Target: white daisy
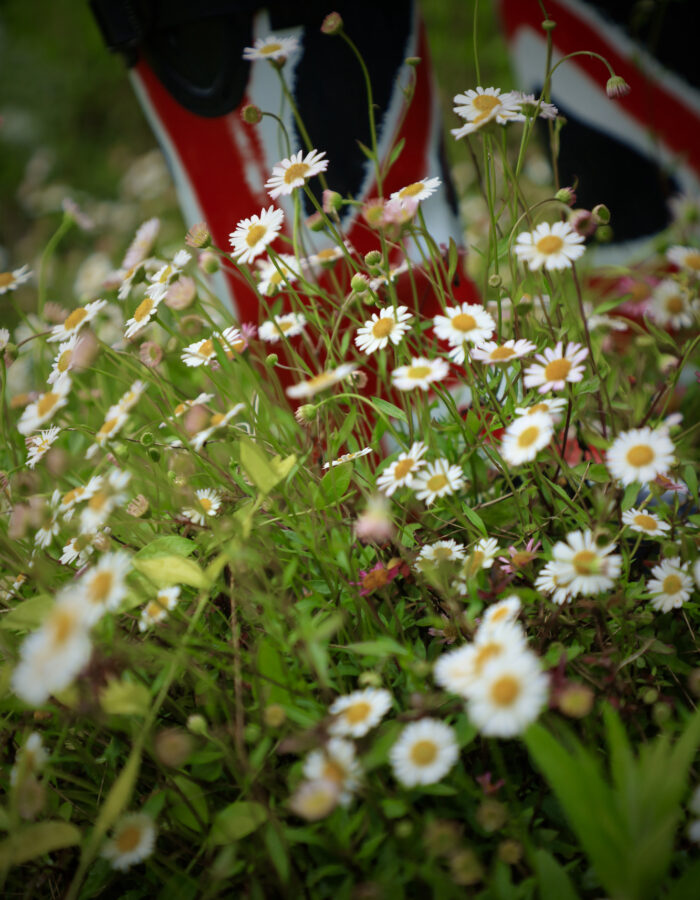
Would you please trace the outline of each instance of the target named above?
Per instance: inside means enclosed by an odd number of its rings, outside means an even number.
[[[471,358],[487,365],[506,364],[530,354],[536,350],[536,346],[528,340],[521,339],[519,340],[508,340],[501,344],[490,341],[478,344],[471,352]]]
[[[545,101],[540,100],[531,93],[526,94],[520,91],[513,91],[512,94],[517,99],[521,112],[527,117],[534,117],[536,110],[539,117],[545,119],[555,119],[559,113],[558,109],[555,105]]]
[[[69,521],[77,504],[88,500],[97,492],[102,488],[104,481],[103,476],[92,476],[85,485],[79,485],[66,492],[59,500],[58,507],[65,520]]]
[[[662,427],[654,430],[647,426],[620,433],[606,453],[606,465],[612,476],[620,481],[624,486],[635,482],[644,483],[652,481],[659,475],[665,475],[675,463],[673,443],[666,429]]]
[[[661,519],[654,513],[645,509],[630,508],[622,513],[622,522],[633,530],[637,532],[653,536],[659,536],[670,530],[670,525]]]
[[[372,447],[366,447],[361,450],[344,454],[330,462],[326,462],[323,466],[323,469],[326,469],[338,466],[362,457],[372,452]]]
[[[180,593],[180,586],[171,586],[160,590],[157,594],[155,598],[149,601],[142,610],[139,621],[139,630],[143,632],[148,628],[164,620],[167,616],[168,612],[173,610],[177,605]]]
[[[433,177],[409,184],[397,191],[391,193],[390,198],[394,200],[411,200],[415,202],[419,202],[428,198],[435,193],[442,183],[439,177]]]
[[[124,506],[128,498],[124,490],[131,480],[131,473],[127,470],[120,470],[115,468],[110,473],[107,478],[103,479],[99,487],[94,491],[90,497],[83,498],[86,502],[80,517],[80,525],[82,533],[94,533],[104,525],[114,509]]]
[[[475,304],[461,303],[463,304],[445,310],[446,315],[438,315],[433,318],[434,330],[436,336],[441,339],[447,340],[452,347],[461,347],[465,341],[472,344],[479,344],[489,340],[496,327],[494,319],[482,306]]]
[[[524,631],[517,622],[505,622],[486,628],[480,628],[475,635],[475,641],[442,654],[435,663],[434,672],[435,681],[446,690],[466,698],[470,696],[475,682],[480,676],[486,663],[496,657],[503,656],[510,659],[526,650],[526,639]]]
[[[306,398],[311,397],[333,385],[348,378],[358,368],[352,363],[344,363],[333,370],[329,370],[298,384],[290,386],[286,389],[286,393],[289,397],[296,398]]]
[[[573,532],[567,535],[565,542],[561,541],[556,543],[552,550],[553,561],[557,564],[556,571],[560,585],[565,586],[567,593],[573,597],[578,595],[591,596],[613,588],[621,570],[622,557],[612,552],[615,548],[615,544],[609,544],[603,547],[598,546],[590,530]]]
[[[395,778],[406,787],[433,784],[441,780],[457,762],[459,750],[454,730],[444,722],[429,717],[406,725],[398,739],[391,748],[389,756]]]
[[[7,328],[0,328],[0,352],[5,350],[10,340],[11,335]]]
[[[465,481],[461,468],[452,464],[446,459],[441,458],[431,463],[428,463],[425,468],[420,470],[413,479],[412,487],[418,499],[425,500],[426,505],[430,506],[437,498],[456,493],[463,488]]]
[[[535,581],[535,587],[538,591],[550,595],[550,599],[555,603],[562,605],[571,601],[571,595],[568,589],[569,583],[568,577],[569,573],[569,567],[560,565],[557,561],[550,561],[542,567]]]
[[[504,459],[511,465],[517,465],[533,461],[539,452],[550,443],[553,433],[553,422],[551,416],[543,412],[539,412],[530,415],[518,417],[508,425],[502,438],[500,452]]]
[[[549,690],[549,678],[542,671],[539,659],[528,650],[513,656],[500,655],[488,661],[474,684],[467,706],[468,717],[484,736],[508,738],[521,733],[536,719],[547,701]]]
[[[79,307],[75,309],[69,314],[61,325],[58,325],[53,328],[51,334],[47,339],[49,342],[56,341],[66,342],[73,334],[78,332],[84,325],[92,321],[101,310],[107,305],[107,301],[103,299],[99,299],[87,304],[83,307]]]
[[[56,440],[62,430],[56,426],[52,426],[48,429],[40,432],[31,436],[26,438],[26,445],[28,453],[27,460],[27,467],[33,469],[41,458],[45,455]]]
[[[408,451],[402,451],[397,459],[390,464],[379,476],[376,483],[377,488],[388,496],[392,495],[397,488],[404,486],[411,486],[416,473],[424,463],[422,458],[427,451],[426,445],[421,442],[415,442]]]
[[[528,407],[516,408],[515,413],[519,416],[526,416],[535,415],[539,413],[545,413],[549,415],[555,425],[561,419],[563,410],[566,408],[567,402],[565,399],[557,398],[550,399],[543,399]]]
[[[255,40],[253,47],[246,47],[243,52],[243,59],[248,61],[267,60],[276,60],[286,58],[298,49],[299,43],[296,37],[290,36],[284,37],[275,35],[271,35],[265,38],[259,38]]]
[[[146,259],[150,253],[160,230],[160,220],[157,218],[151,218],[140,225],[135,234],[133,239],[126,252],[120,268],[128,271]]]
[[[326,779],[318,779],[311,781],[305,781],[301,783],[289,801],[289,806],[293,813],[308,821],[317,821],[326,817],[336,808],[340,799],[340,791],[338,782]]]
[[[117,415],[121,413],[128,413],[139,401],[141,397],[148,387],[147,383],[137,379],[131,386],[120,398],[117,403],[111,406],[108,412],[108,417],[111,415]]]
[[[409,271],[409,264],[407,259],[404,259],[399,265],[390,267],[387,273],[376,277],[370,280],[369,285],[370,289],[375,292],[384,286],[395,281],[402,274]]]
[[[408,323],[413,317],[406,306],[397,306],[396,308],[390,307],[378,311],[357,330],[354,340],[356,345],[360,350],[368,355],[378,350],[385,348],[389,342],[397,346],[410,329]]]
[[[196,451],[199,451],[214,432],[226,426],[230,420],[245,408],[244,403],[239,403],[225,413],[215,413],[211,415],[208,426],[195,434],[191,439],[191,444]]]
[[[195,491],[197,504],[197,508],[186,508],[182,510],[182,515],[194,523],[201,525],[205,525],[208,518],[216,517],[221,507],[221,494],[213,489],[202,489]]]
[[[191,344],[184,348],[181,355],[181,359],[187,366],[196,367],[207,364],[216,360],[216,350],[215,341],[219,344],[225,354],[229,359],[233,358],[234,353],[240,353],[246,348],[247,343],[241,332],[236,328],[232,326],[221,332],[213,332],[209,338],[202,339]]]
[[[258,335],[261,340],[272,343],[279,341],[283,337],[292,337],[301,334],[304,330],[306,323],[306,319],[303,314],[291,312],[285,314],[275,315],[272,320],[269,320],[261,324],[258,330]]]
[[[48,377],[47,381],[49,385],[56,383],[61,376],[71,370],[73,363],[73,352],[79,339],[79,335],[75,331],[67,341],[60,344],[58,348],[57,354],[52,363],[52,370]]]
[[[62,549],[62,553],[60,559],[61,564],[68,565],[77,564],[78,568],[82,568],[88,562],[90,557],[94,552],[94,547],[92,542],[95,535],[91,534],[80,534],[70,539]]]
[[[183,401],[175,406],[173,410],[173,415],[164,422],[159,425],[161,429],[166,427],[166,423],[180,417],[188,410],[197,405],[205,405],[214,399],[214,395],[207,393],[201,393],[193,399]]]
[[[338,260],[344,258],[345,254],[343,247],[335,245],[320,250],[301,260],[302,268],[314,270],[332,268]],[[353,252],[353,247],[347,240],[343,244],[346,252]]]
[[[57,411],[67,405],[69,392],[72,384],[70,377],[67,373],[60,376],[51,387],[50,391],[45,392],[25,408],[17,424],[17,429],[21,434],[28,435],[38,430],[40,426],[52,418]]]
[[[335,736],[359,738],[366,734],[379,723],[392,706],[392,696],[387,690],[374,688],[366,688],[336,699],[329,708],[329,713],[335,717],[328,728],[329,733]]]
[[[567,343],[565,350],[562,342],[558,342],[554,349],[546,347],[542,354],[537,354],[536,359],[540,362],[531,364],[524,372],[524,384],[526,388],[537,387],[540,394],[550,391],[563,390],[566,383],[574,383],[583,380],[584,368],[580,363],[588,356],[588,350],[577,343]]]
[[[16,290],[17,287],[27,281],[32,277],[32,273],[27,265],[24,265],[17,270],[0,272],[0,295]]]
[[[131,569],[130,557],[122,551],[105,553],[94,567],[86,572],[79,580],[76,595],[82,603],[84,622],[91,627],[108,611],[116,610],[127,593],[126,578]]]
[[[528,264],[530,270],[534,271],[543,267],[548,270],[559,270],[571,267],[573,261],[581,257],[585,251],[583,236],[574,231],[567,222],[555,222],[554,224],[540,223],[533,232],[526,232],[518,235],[515,246],[515,252],[519,259]]]
[[[651,597],[653,607],[662,612],[667,612],[675,608],[680,608],[690,597],[693,590],[693,580],[688,571],[688,563],[681,564],[680,556],[664,560],[651,571],[652,578],[647,582],[647,589]]]
[[[443,380],[448,375],[449,365],[445,360],[438,358],[432,361],[422,357],[413,357],[410,365],[398,367],[391,372],[392,385],[400,390],[410,390],[416,388],[426,391],[430,383]]]
[[[99,448],[104,447],[106,443],[114,438],[122,429],[128,419],[128,413],[117,411],[112,408],[110,408],[104,421],[94,436],[95,441],[87,450],[85,455],[89,459],[93,457]]]
[[[339,794],[339,803],[343,806],[347,806],[351,803],[353,793],[358,789],[362,771],[359,762],[356,758],[354,743],[340,738],[331,738],[324,748],[310,752],[304,760],[303,769],[304,776],[311,781],[325,780],[337,783]]]
[[[698,300],[688,288],[671,279],[664,279],[653,289],[649,311],[650,315],[658,325],[678,330],[685,327],[690,327],[694,325],[698,309]]]
[[[299,263],[293,255],[287,254],[277,254],[273,260],[260,261],[257,273],[258,278],[257,289],[264,296],[270,296],[294,283],[301,274]]]
[[[282,195],[291,194],[294,189],[305,184],[309,178],[327,170],[328,162],[325,158],[325,152],[320,152],[314,149],[305,155],[301,149],[288,159],[284,159],[273,167],[272,174],[265,185],[269,195],[273,200]]]
[[[472,133],[492,121],[504,125],[516,121],[524,121],[525,118],[520,109],[519,97],[513,91],[502,94],[499,88],[490,88],[477,87],[476,90],[469,90],[462,94],[456,95],[453,99],[455,113],[468,121],[466,125],[456,129],[451,129],[452,135],[457,139]]]
[[[666,250],[666,256],[668,260],[687,272],[697,277],[700,277],[700,252],[697,248],[675,245]]]
[[[434,564],[440,564],[446,562],[454,562],[464,559],[466,549],[464,545],[452,539],[448,539],[439,541],[423,546],[415,561],[418,566],[426,562]]]
[[[35,534],[35,545],[40,548],[44,549],[49,546],[60,531],[60,524],[58,519],[60,508],[60,494],[56,489],[53,493],[48,507],[44,506],[42,512],[43,519],[40,527]]]
[[[149,287],[145,296],[134,312],[131,318],[125,322],[125,328],[124,337],[128,339],[140,332],[151,320],[156,313],[160,304],[164,298],[167,292],[153,291]]]
[[[479,630],[480,633],[487,634],[495,627],[505,623],[515,623],[522,607],[520,599],[517,595],[512,595],[491,605],[485,609],[481,619],[481,624]]]
[[[464,575],[468,577],[473,577],[482,569],[487,569],[491,568],[500,550],[497,540],[493,538],[481,538],[471,551],[462,568]]]
[[[133,865],[142,861],[153,853],[156,837],[156,829],[154,821],[150,815],[143,813],[132,813],[122,817],[115,827],[112,836],[105,844],[100,854],[110,861],[112,868],[121,871],[125,871]]]
[[[248,263],[264,252],[265,248],[277,237],[281,229],[284,218],[284,212],[280,209],[271,206],[266,209],[262,209],[260,215],[254,215],[239,221],[234,232],[229,235],[229,241],[233,248],[232,256],[238,263]]]

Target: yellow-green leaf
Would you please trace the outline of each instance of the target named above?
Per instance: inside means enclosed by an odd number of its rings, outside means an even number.
[[[81,841],[81,832],[76,826],[59,820],[38,823],[28,826],[0,843],[0,868],[8,868],[14,865],[20,865],[47,853],[77,844]]]
[[[100,694],[100,703],[103,710],[109,715],[130,715],[145,716],[150,706],[150,692],[145,685],[136,682],[120,681],[115,679],[108,682]]]
[[[199,565],[195,561],[179,556],[169,555],[143,559],[134,556],[132,564],[137,571],[144,575],[159,589],[177,584],[185,584],[200,589],[205,589],[209,587],[209,581]]]
[[[21,600],[14,608],[0,618],[0,628],[18,631],[32,630],[41,624],[54,603],[54,599],[48,595],[39,595],[25,600]]]
[[[267,810],[261,804],[250,801],[237,801],[221,810],[215,818],[210,835],[210,841],[214,844],[225,844],[239,840],[256,830],[267,818]]]

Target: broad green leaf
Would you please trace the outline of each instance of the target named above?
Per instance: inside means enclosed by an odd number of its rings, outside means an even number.
[[[203,825],[209,822],[209,812],[205,796],[200,786],[195,782],[184,776],[176,776],[172,779],[178,790],[170,789],[168,793],[171,804],[171,814],[179,821],[187,827],[195,831],[201,831]]]
[[[371,400],[372,405],[378,412],[382,413],[391,418],[395,418],[407,423],[408,419],[406,414],[402,409],[390,402],[382,398],[374,397]]]
[[[319,488],[321,496],[324,502],[328,504],[336,503],[344,495],[348,488],[352,477],[353,471],[352,466],[348,465],[338,465],[340,466],[331,467],[323,477],[320,483]]]
[[[159,589],[178,584],[184,584],[200,589],[205,589],[210,586],[210,582],[198,564],[192,560],[179,556],[157,556],[152,558],[140,559],[134,558],[132,564],[135,569],[144,575]]]
[[[0,617],[0,628],[15,631],[33,630],[41,625],[55,601],[50,595],[39,595],[25,600],[20,600],[14,608]]]
[[[26,827],[17,833],[9,837],[0,844],[0,868],[8,868],[15,865],[20,865],[50,852],[78,844],[81,839],[81,831],[75,826],[60,820],[54,820],[37,823]]]
[[[537,875],[540,900],[579,900],[579,896],[574,887],[565,869],[557,862],[553,856],[544,850],[540,849],[534,851],[533,856],[534,865]]]
[[[621,509],[623,512],[633,507],[639,494],[640,489],[640,485],[636,483],[632,483],[626,487],[621,502]]]
[[[462,511],[466,517],[479,531],[484,537],[488,536],[486,527],[482,519],[475,511],[465,504],[462,508]]]
[[[264,638],[258,643],[257,654],[257,670],[262,677],[261,684],[262,702],[273,703],[288,703],[290,698],[289,692],[283,687],[286,681],[285,672],[280,655],[270,639]]]
[[[150,691],[146,686],[140,683],[113,679],[100,691],[100,704],[104,712],[111,715],[127,715],[146,716],[150,706]]]
[[[385,176],[399,157],[403,150],[405,145],[405,138],[401,138],[393,148],[390,155],[388,162],[384,169],[384,174]]]
[[[264,834],[265,843],[269,856],[273,863],[282,882],[286,884],[289,879],[290,868],[288,852],[282,837],[277,829],[271,822],[266,828]]]
[[[382,637],[375,640],[355,643],[347,645],[344,649],[360,655],[374,656],[382,658],[396,655],[401,656],[410,655],[406,647],[389,637]]]
[[[296,456],[293,454],[283,459],[278,456],[271,458],[253,441],[242,437],[239,442],[240,452],[240,463],[250,479],[263,494],[267,494],[289,473],[296,462]]]
[[[195,542],[183,537],[176,535],[167,535],[155,539],[141,549],[135,554],[134,559],[143,560],[159,557],[170,556],[188,557],[196,548]]]
[[[256,830],[268,817],[267,810],[261,804],[251,801],[237,801],[224,808],[215,816],[210,835],[210,840],[214,845],[231,843],[241,839]]]

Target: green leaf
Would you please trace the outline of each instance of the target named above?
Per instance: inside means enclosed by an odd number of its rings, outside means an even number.
[[[406,656],[410,654],[406,647],[389,637],[382,637],[375,640],[355,643],[347,645],[344,649],[360,655],[375,656],[381,658],[397,655],[400,656]]]
[[[19,601],[16,606],[0,618],[0,628],[15,631],[23,631],[32,630],[41,625],[54,603],[54,599],[48,595],[41,595]]]
[[[633,507],[639,494],[640,489],[640,485],[636,483],[632,483],[626,487],[621,502],[621,510],[625,511]]]
[[[37,823],[27,827],[9,837],[0,844],[0,868],[5,869],[15,865],[20,865],[50,852],[78,844],[81,839],[81,833],[77,826],[58,820]]]
[[[110,715],[128,715],[145,716],[150,708],[150,691],[146,686],[138,682],[120,681],[112,678],[100,693],[100,704],[104,712]]]
[[[209,822],[209,812],[205,796],[200,786],[195,782],[185,776],[179,776],[172,778],[179,791],[171,789],[168,793],[171,804],[171,814],[179,821],[187,827],[199,833],[202,829],[202,825]]]
[[[455,240],[451,237],[449,241],[448,254],[448,272],[447,283],[451,286],[455,275],[459,258],[459,252]]]
[[[197,545],[192,540],[176,535],[168,535],[157,538],[142,548],[134,555],[134,559],[145,560],[165,556],[172,556],[187,557],[195,550]]]
[[[200,589],[206,589],[210,586],[210,582],[201,568],[195,561],[179,556],[157,556],[152,558],[142,559],[133,558],[132,565],[137,571],[144,575],[159,589],[178,584],[184,584]]]
[[[408,423],[408,419],[406,413],[402,409],[390,402],[382,398],[374,397],[370,400],[372,405],[380,414],[382,413],[387,417],[399,419],[405,423]]]
[[[574,887],[565,869],[557,862],[553,856],[544,850],[540,849],[533,853],[534,866],[537,875],[539,892],[541,900],[579,900],[579,896]]]
[[[357,145],[364,154],[368,159],[372,160],[374,159],[374,155],[371,149],[364,144],[360,140],[356,140]]]
[[[286,884],[289,880],[290,868],[289,859],[286,846],[278,831],[271,822],[266,828],[264,835],[265,843],[269,856],[273,863],[279,875],[281,881]]]
[[[261,804],[251,801],[237,801],[224,808],[215,817],[210,834],[210,842],[216,845],[231,843],[241,839],[256,830],[268,817],[267,810]]]
[[[486,527],[482,519],[475,511],[465,504],[462,507],[462,511],[466,517],[479,531],[484,537],[488,536]]]
[[[242,437],[239,442],[240,454],[240,463],[250,479],[263,494],[268,494],[284,478],[288,475],[298,458],[293,454],[283,459],[278,456],[271,458],[253,441]]]
[[[329,504],[337,503],[347,490],[351,480],[353,472],[352,466],[348,465],[341,465],[330,468],[321,480],[319,487],[321,496],[324,502]]]
[[[692,496],[697,502],[698,499],[698,481],[696,472],[694,466],[688,464],[683,470],[683,474],[684,480],[689,489]]]
[[[399,157],[403,150],[405,145],[405,138],[401,138],[393,148],[388,161],[384,169],[384,174],[385,176]]]
[[[258,643],[257,654],[257,669],[263,679],[261,685],[262,703],[290,703],[290,696],[288,691],[282,686],[287,682],[281,656],[270,639],[264,638]]]

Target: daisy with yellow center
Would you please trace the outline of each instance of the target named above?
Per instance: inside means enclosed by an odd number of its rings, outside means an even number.
[[[12,271],[8,271],[0,272],[0,295],[16,290],[16,288],[27,281],[32,277],[32,273],[26,264],[20,268]]]
[[[647,589],[652,600],[652,605],[657,611],[666,612],[680,607],[689,600],[694,587],[692,578],[688,571],[688,563],[681,563],[680,557],[675,557],[663,561],[652,569],[651,573],[652,577],[647,583]]]
[[[406,725],[398,739],[391,748],[389,756],[394,776],[402,785],[409,788],[437,783],[447,774],[457,761],[459,754],[459,748],[454,730],[444,722],[429,717]]]
[[[464,545],[451,539],[447,539],[426,545],[422,548],[416,559],[416,565],[420,567],[425,563],[429,563],[435,565],[454,562],[464,559],[466,549]]]
[[[29,469],[33,469],[37,463],[48,451],[56,440],[60,433],[61,429],[56,426],[51,427],[27,438],[26,443],[28,454],[26,464]]]
[[[106,416],[104,421],[94,436],[94,442],[86,451],[86,458],[90,459],[111,440],[115,438],[128,420],[128,413],[119,411],[111,407]]]
[[[168,291],[152,291],[150,286],[146,294],[134,311],[132,317],[126,321],[124,335],[127,340],[139,333],[148,325],[157,312],[159,306]]]
[[[333,370],[329,370],[303,382],[290,386],[286,389],[286,393],[289,397],[296,398],[306,398],[311,397],[324,390],[346,379],[355,372],[357,367],[352,363],[344,363]]]
[[[223,428],[240,412],[246,407],[243,403],[239,403],[225,413],[214,413],[210,417],[208,426],[194,435],[191,439],[192,447],[197,451],[201,450],[208,439],[217,431]]]
[[[325,779],[316,779],[315,781],[303,781],[289,801],[289,807],[294,814],[308,821],[318,821],[328,816],[338,805],[340,798],[340,787],[337,780]]]
[[[502,655],[508,657],[520,654],[526,648],[526,639],[524,631],[517,622],[504,621],[488,628],[480,627],[475,636],[475,641],[442,654],[435,663],[434,676],[436,683],[445,689],[465,698],[469,697],[476,679],[480,676],[484,666],[489,660]]]
[[[291,312],[285,314],[275,315],[272,320],[268,320],[260,325],[258,332],[260,339],[271,343],[275,343],[284,337],[288,338],[296,336],[303,332],[306,324],[306,319],[303,314]]]
[[[555,222],[554,224],[540,223],[533,232],[519,233],[515,246],[515,252],[519,259],[528,264],[529,270],[534,271],[543,267],[549,271],[570,268],[573,262],[581,257],[586,249],[583,245],[584,238],[564,222]]]
[[[484,736],[507,738],[520,734],[537,718],[547,701],[549,690],[549,678],[542,671],[538,657],[527,649],[515,655],[501,655],[487,662],[472,689],[467,706],[467,713],[472,723]]]
[[[412,487],[417,498],[424,501],[428,507],[438,498],[459,492],[464,487],[465,481],[461,468],[450,463],[447,459],[442,458],[428,464],[418,472],[413,481]]]
[[[539,452],[550,443],[553,433],[553,422],[551,416],[544,412],[537,412],[530,415],[518,417],[508,425],[501,442],[500,452],[506,462],[512,465],[520,465],[534,460]]]
[[[322,249],[302,260],[302,268],[311,269],[328,269],[333,267],[337,261],[343,258],[348,253],[354,253],[352,245],[348,241],[344,241],[343,246],[336,245]]]
[[[330,462],[324,462],[323,469],[339,466],[367,455],[372,452],[372,447],[366,447],[360,450],[344,454]]]
[[[112,836],[105,844],[102,850],[101,855],[108,860],[113,868],[119,871],[125,871],[135,864],[141,862],[153,853],[156,837],[156,829],[155,824],[151,816],[145,813],[132,813],[122,817],[115,827]]]
[[[182,515],[194,523],[204,526],[209,518],[213,518],[217,516],[221,506],[221,494],[212,489],[200,489],[195,492],[196,502],[196,508],[186,508],[182,510]]]
[[[68,341],[64,342],[59,345],[57,354],[53,361],[52,370],[47,380],[49,385],[55,384],[61,376],[65,374],[71,370],[73,363],[74,350],[79,339],[77,332],[70,336]]]
[[[661,519],[654,513],[645,509],[630,508],[622,513],[622,522],[634,531],[651,536],[661,536],[670,530],[670,525]]]
[[[518,340],[508,340],[501,344],[489,341],[480,344],[471,351],[471,358],[487,365],[506,365],[516,360],[532,353],[536,350],[536,346],[528,340],[522,339]]]
[[[72,335],[77,333],[82,327],[92,321],[101,310],[107,305],[107,301],[103,299],[99,299],[87,304],[83,307],[79,307],[73,310],[65,319],[62,324],[54,327],[50,335],[47,339],[49,342],[56,341],[66,342]]]
[[[329,712],[334,718],[328,728],[330,735],[343,737],[360,738],[366,734],[379,723],[392,706],[392,696],[387,690],[374,688],[367,688],[336,699],[329,708]]]
[[[270,60],[274,60],[285,59],[298,49],[299,43],[296,37],[290,36],[281,36],[271,35],[265,38],[259,38],[255,40],[253,47],[246,47],[243,52],[243,59],[247,61]]]
[[[265,248],[277,237],[281,229],[284,218],[283,210],[270,206],[262,209],[260,215],[254,215],[239,221],[234,232],[229,235],[229,242],[233,248],[232,257],[239,263],[248,263],[264,252]]]
[[[392,495],[398,487],[411,486],[415,476],[424,463],[422,458],[427,451],[427,446],[421,442],[415,442],[408,451],[400,453],[398,458],[389,465],[380,475],[377,480],[377,488],[388,496]]]
[[[354,743],[340,738],[331,738],[323,749],[316,750],[309,753],[304,761],[303,774],[310,781],[318,781],[327,780],[337,784],[339,793],[338,802],[343,806],[350,805],[354,792],[358,789],[362,772],[359,762],[356,758]]]
[[[513,92],[509,92],[502,94],[500,89],[491,87],[485,88],[479,86],[474,90],[469,90],[454,97],[454,112],[468,122],[460,128],[450,130],[453,136],[458,139],[474,132],[488,123],[493,121],[501,125],[526,119],[521,112],[519,96]]]
[[[590,530],[573,532],[567,535],[566,541],[557,542],[552,549],[552,555],[558,582],[557,587],[566,589],[566,593],[572,597],[580,595],[589,596],[598,594],[613,588],[621,571],[622,557],[614,553],[615,545],[598,546]]]
[[[693,326],[696,322],[699,305],[697,297],[689,288],[672,279],[667,279],[660,282],[653,290],[649,310],[650,315],[658,325],[676,330]]]
[[[312,177],[326,171],[329,163],[325,158],[325,153],[314,149],[304,155],[304,151],[300,150],[288,159],[283,159],[273,167],[272,174],[266,183],[265,187],[270,197],[274,199],[281,195],[291,194],[295,188],[303,186]]]
[[[136,380],[131,386],[120,398],[117,403],[111,406],[108,413],[108,417],[120,413],[127,413],[136,405],[147,388],[147,384],[140,380]]]
[[[489,340],[496,327],[494,319],[481,305],[463,303],[458,306],[445,309],[445,315],[438,315],[433,318],[434,332],[439,339],[447,340],[451,347],[462,349],[465,342],[472,344],[479,344]],[[454,360],[459,363],[464,362],[464,354],[462,350],[462,358]]]
[[[512,624],[516,622],[521,609],[521,602],[519,597],[514,594],[489,606],[483,613],[479,630],[482,634],[488,634],[495,628],[503,624]]]
[[[537,387],[540,394],[550,391],[563,390],[567,383],[577,383],[583,379],[584,367],[581,363],[588,355],[589,350],[576,343],[568,343],[565,349],[562,342],[558,342],[554,348],[546,348],[543,353],[536,356],[537,362],[526,368],[524,374],[524,384],[526,388]]]
[[[84,620],[88,626],[92,626],[108,611],[116,610],[127,593],[126,578],[131,569],[130,557],[122,551],[105,553],[96,565],[83,575],[78,582],[76,595],[82,603]]]
[[[232,326],[227,328],[222,332],[213,332],[209,338],[202,339],[191,344],[184,348],[181,355],[182,360],[188,367],[196,367],[212,363],[216,360],[216,348],[215,343],[219,344],[227,358],[232,359],[235,354],[243,352],[247,346],[247,342],[239,329]]]
[[[439,358],[432,360],[421,357],[413,357],[410,365],[400,366],[391,372],[392,383],[395,388],[405,391],[417,388],[426,391],[432,382],[443,380],[449,372],[449,364],[444,360]]]
[[[560,421],[563,411],[566,407],[567,403],[566,399],[556,398],[543,399],[528,407],[516,408],[515,413],[519,416],[524,416],[535,415],[539,413],[547,413],[555,424]]]
[[[681,269],[695,277],[700,277],[700,249],[686,246],[675,245],[666,250],[666,256],[668,260]]]
[[[68,396],[72,383],[69,375],[65,373],[55,380],[50,390],[42,394],[24,409],[17,425],[18,431],[24,435],[32,434],[43,424],[52,418],[58,410],[66,406],[68,401]]]
[[[154,599],[150,600],[141,611],[141,615],[139,621],[139,630],[143,632],[152,626],[165,620],[169,611],[172,611],[177,605],[180,594],[180,586],[172,586],[160,590]]]
[[[386,347],[390,342],[394,345],[398,345],[410,328],[409,323],[413,317],[404,305],[379,310],[357,330],[354,341],[359,350],[368,355]]]
[[[662,427],[655,430],[647,427],[620,433],[606,453],[606,465],[612,476],[624,485],[650,482],[660,475],[665,475],[675,463],[673,443],[666,428]]]
[[[464,564],[462,568],[463,575],[468,578],[476,576],[480,570],[491,568],[500,550],[497,540],[493,538],[481,538],[473,548]]]
[[[417,202],[427,199],[435,193],[442,183],[439,177],[433,177],[409,184],[397,191],[393,192],[390,196],[392,200],[400,200],[398,201],[410,200]]]
[[[301,274],[299,264],[296,258],[290,254],[276,254],[273,259],[262,261],[258,264],[257,276],[258,278],[257,289],[262,296],[271,296],[293,284]]]
[[[114,468],[87,500],[80,514],[80,525],[82,534],[92,534],[102,527],[116,508],[122,507],[126,504],[128,497],[124,491],[131,479],[131,473],[127,470],[122,470]]]

